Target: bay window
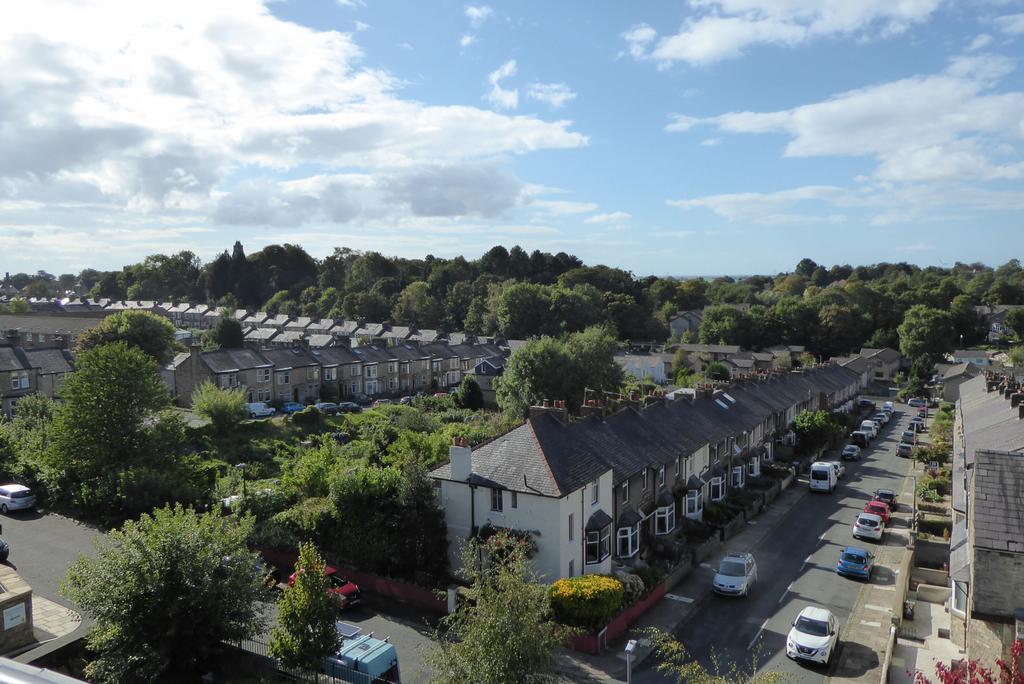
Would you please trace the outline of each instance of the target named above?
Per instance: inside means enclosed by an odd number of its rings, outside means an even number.
[[[703,505],[703,495],[701,490],[691,490],[687,492],[685,500],[685,517],[699,519],[702,517]]]
[[[675,528],[675,504],[659,507],[655,513],[655,534],[660,536],[671,533]]]
[[[639,551],[640,529],[639,521],[636,525],[621,527],[617,530],[616,538],[617,542],[617,556],[621,558],[633,557]]]
[[[724,482],[722,477],[716,477],[711,479],[710,484],[710,495],[712,502],[716,502],[721,501],[724,497]]]
[[[603,561],[610,556],[610,524],[599,530],[588,531],[586,535],[586,564],[595,564]]]

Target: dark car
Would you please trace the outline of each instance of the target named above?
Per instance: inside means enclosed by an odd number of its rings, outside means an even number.
[[[338,404],[333,402],[317,402],[315,405],[320,411],[326,415],[336,415],[338,412]]]
[[[361,413],[362,408],[359,404],[352,402],[342,402],[338,404],[338,413]]]
[[[898,506],[897,501],[897,493],[891,489],[881,488],[876,490],[874,496],[874,500],[880,501],[887,504],[892,511],[896,511]]]
[[[896,454],[898,457],[909,458],[913,457],[913,446],[908,443],[902,443],[902,442],[897,445],[896,450]]]
[[[860,409],[869,409],[874,410],[876,406],[875,402],[869,399],[860,398],[857,404]]]
[[[844,448],[841,454],[841,460],[860,460],[861,456],[861,448],[854,444],[847,444]]]
[[[360,393],[352,394],[351,400],[359,405],[364,407],[369,406],[374,402],[369,396]]]
[[[360,591],[358,586],[340,574],[337,569],[327,564],[325,571],[330,580],[330,585],[327,592],[339,598],[341,609],[348,608],[357,605],[361,602]],[[288,586],[294,585],[296,575],[293,572],[288,581]]]

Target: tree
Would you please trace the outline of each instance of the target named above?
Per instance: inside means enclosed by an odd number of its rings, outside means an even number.
[[[727,366],[720,362],[713,362],[706,367],[704,371],[706,376],[712,380],[723,381],[729,380],[731,376],[730,372]]]
[[[460,385],[456,400],[457,404],[463,408],[475,410],[482,408],[484,403],[482,391],[476,379],[472,376],[466,376]]]
[[[330,579],[326,573],[326,564],[312,542],[304,542],[299,545],[299,556],[295,568],[295,582],[285,590],[279,602],[278,624],[271,634],[269,647],[271,655],[279,660],[284,667],[318,670],[324,658],[336,652],[341,645],[335,622],[338,607],[335,595],[329,591],[331,587]]]
[[[442,619],[442,632],[438,631],[435,648],[426,654],[426,660],[433,670],[432,684],[503,684],[507,682],[554,682],[554,649],[561,641],[560,629],[552,618],[548,589],[536,581],[529,558],[529,544],[502,530],[482,542],[478,536],[471,539],[463,553],[464,574],[471,583],[467,601],[455,612]]]
[[[1024,684],[1024,641],[1016,638],[1010,649],[1010,658],[1006,660],[1000,658],[995,661],[995,668],[984,667],[978,660],[971,660],[951,666],[939,661],[935,663],[937,679],[940,684]],[[931,681],[921,670],[915,671],[914,684],[931,684]]]
[[[155,681],[170,673],[190,674],[193,681],[210,663],[223,642],[253,637],[263,628],[259,601],[266,597],[255,555],[245,545],[253,526],[253,519],[203,514],[178,506],[157,509],[97,539],[95,555],[79,557],[70,567],[60,590],[97,623],[86,638],[90,649],[98,655],[86,668],[87,676],[109,682]]]
[[[214,326],[210,331],[208,338],[215,349],[229,349],[242,348],[244,341],[244,333],[240,322],[236,319],[231,311],[225,308],[221,312]]]
[[[1005,315],[1003,322],[1004,327],[1012,331],[1017,341],[1024,340],[1024,307],[1020,307],[1009,310]]]
[[[433,296],[427,283],[423,281],[417,281],[406,287],[399,295],[392,314],[396,321],[419,326],[425,328],[434,328],[441,322],[442,312],[441,306],[437,299]]]
[[[217,387],[208,379],[193,390],[192,399],[193,410],[199,415],[209,419],[215,432],[222,435],[229,433],[236,428],[247,415],[246,394],[244,388],[222,389]]]
[[[539,334],[546,326],[551,304],[549,288],[527,283],[516,283],[505,289],[500,298],[497,309],[498,322],[503,333],[509,338],[522,339]]]
[[[802,455],[806,455],[815,453],[825,446],[840,429],[834,417],[827,411],[820,410],[816,411],[804,411],[797,416],[792,426],[797,438],[796,450]]]
[[[952,318],[948,312],[933,309],[923,305],[914,305],[906,313],[898,329],[900,349],[902,355],[912,360],[924,356],[934,365],[942,360],[943,355],[953,350],[955,335]]]
[[[1008,357],[1012,366],[1018,368],[1024,367],[1024,346],[1017,346],[1010,349],[1008,353]],[[19,405],[19,415],[20,413],[20,403]]]
[[[710,670],[692,657],[681,642],[673,636],[656,628],[645,628],[642,633],[650,640],[653,652],[659,661],[656,669],[663,674],[674,679],[679,684],[779,684],[787,679],[784,673],[759,669],[761,650],[759,645],[752,650],[750,668],[740,666],[734,662],[726,664],[721,662],[714,650],[710,655],[712,664]]]
[[[87,330],[79,336],[76,345],[76,353],[80,354],[102,345],[120,341],[139,349],[151,357],[160,365],[170,362],[179,345],[176,341],[174,326],[166,319],[146,311],[136,310],[124,310],[106,317],[96,326]]]
[[[700,342],[706,344],[741,344],[741,340],[747,336],[748,318],[742,311],[730,306],[714,306],[706,309],[699,331]]]

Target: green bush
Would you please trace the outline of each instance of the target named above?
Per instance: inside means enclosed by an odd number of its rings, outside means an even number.
[[[309,429],[320,427],[323,423],[323,413],[317,407],[310,405],[304,409],[293,414],[291,418],[293,423],[298,426]]]
[[[636,573],[642,580],[645,587],[645,594],[649,594],[665,577],[665,572],[657,567],[650,566],[637,570]]]
[[[616,578],[605,575],[589,574],[557,580],[550,588],[551,605],[557,620],[563,624],[595,631],[604,627],[619,611],[622,606],[625,593],[622,583]]]

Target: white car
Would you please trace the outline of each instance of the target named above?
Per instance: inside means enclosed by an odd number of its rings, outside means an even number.
[[[713,580],[713,590],[718,594],[737,596],[747,596],[757,577],[757,565],[751,553],[729,553],[721,561]]]
[[[0,512],[5,514],[11,510],[22,510],[32,508],[36,505],[36,499],[34,493],[26,486],[18,484],[7,484],[0,486]]]
[[[831,461],[829,462],[833,467],[835,471],[837,479],[845,477],[845,466],[839,461]]]
[[[879,515],[863,512],[858,515],[852,529],[852,536],[855,538],[861,538],[877,540],[881,540],[884,534],[885,526],[883,519]]]
[[[838,626],[836,618],[828,609],[810,606],[803,609],[795,620],[786,640],[786,655],[794,659],[801,659],[823,664],[829,663],[834,652],[838,639]]]
[[[250,418],[258,418],[272,416],[275,414],[275,409],[264,402],[251,402],[246,405]]]

